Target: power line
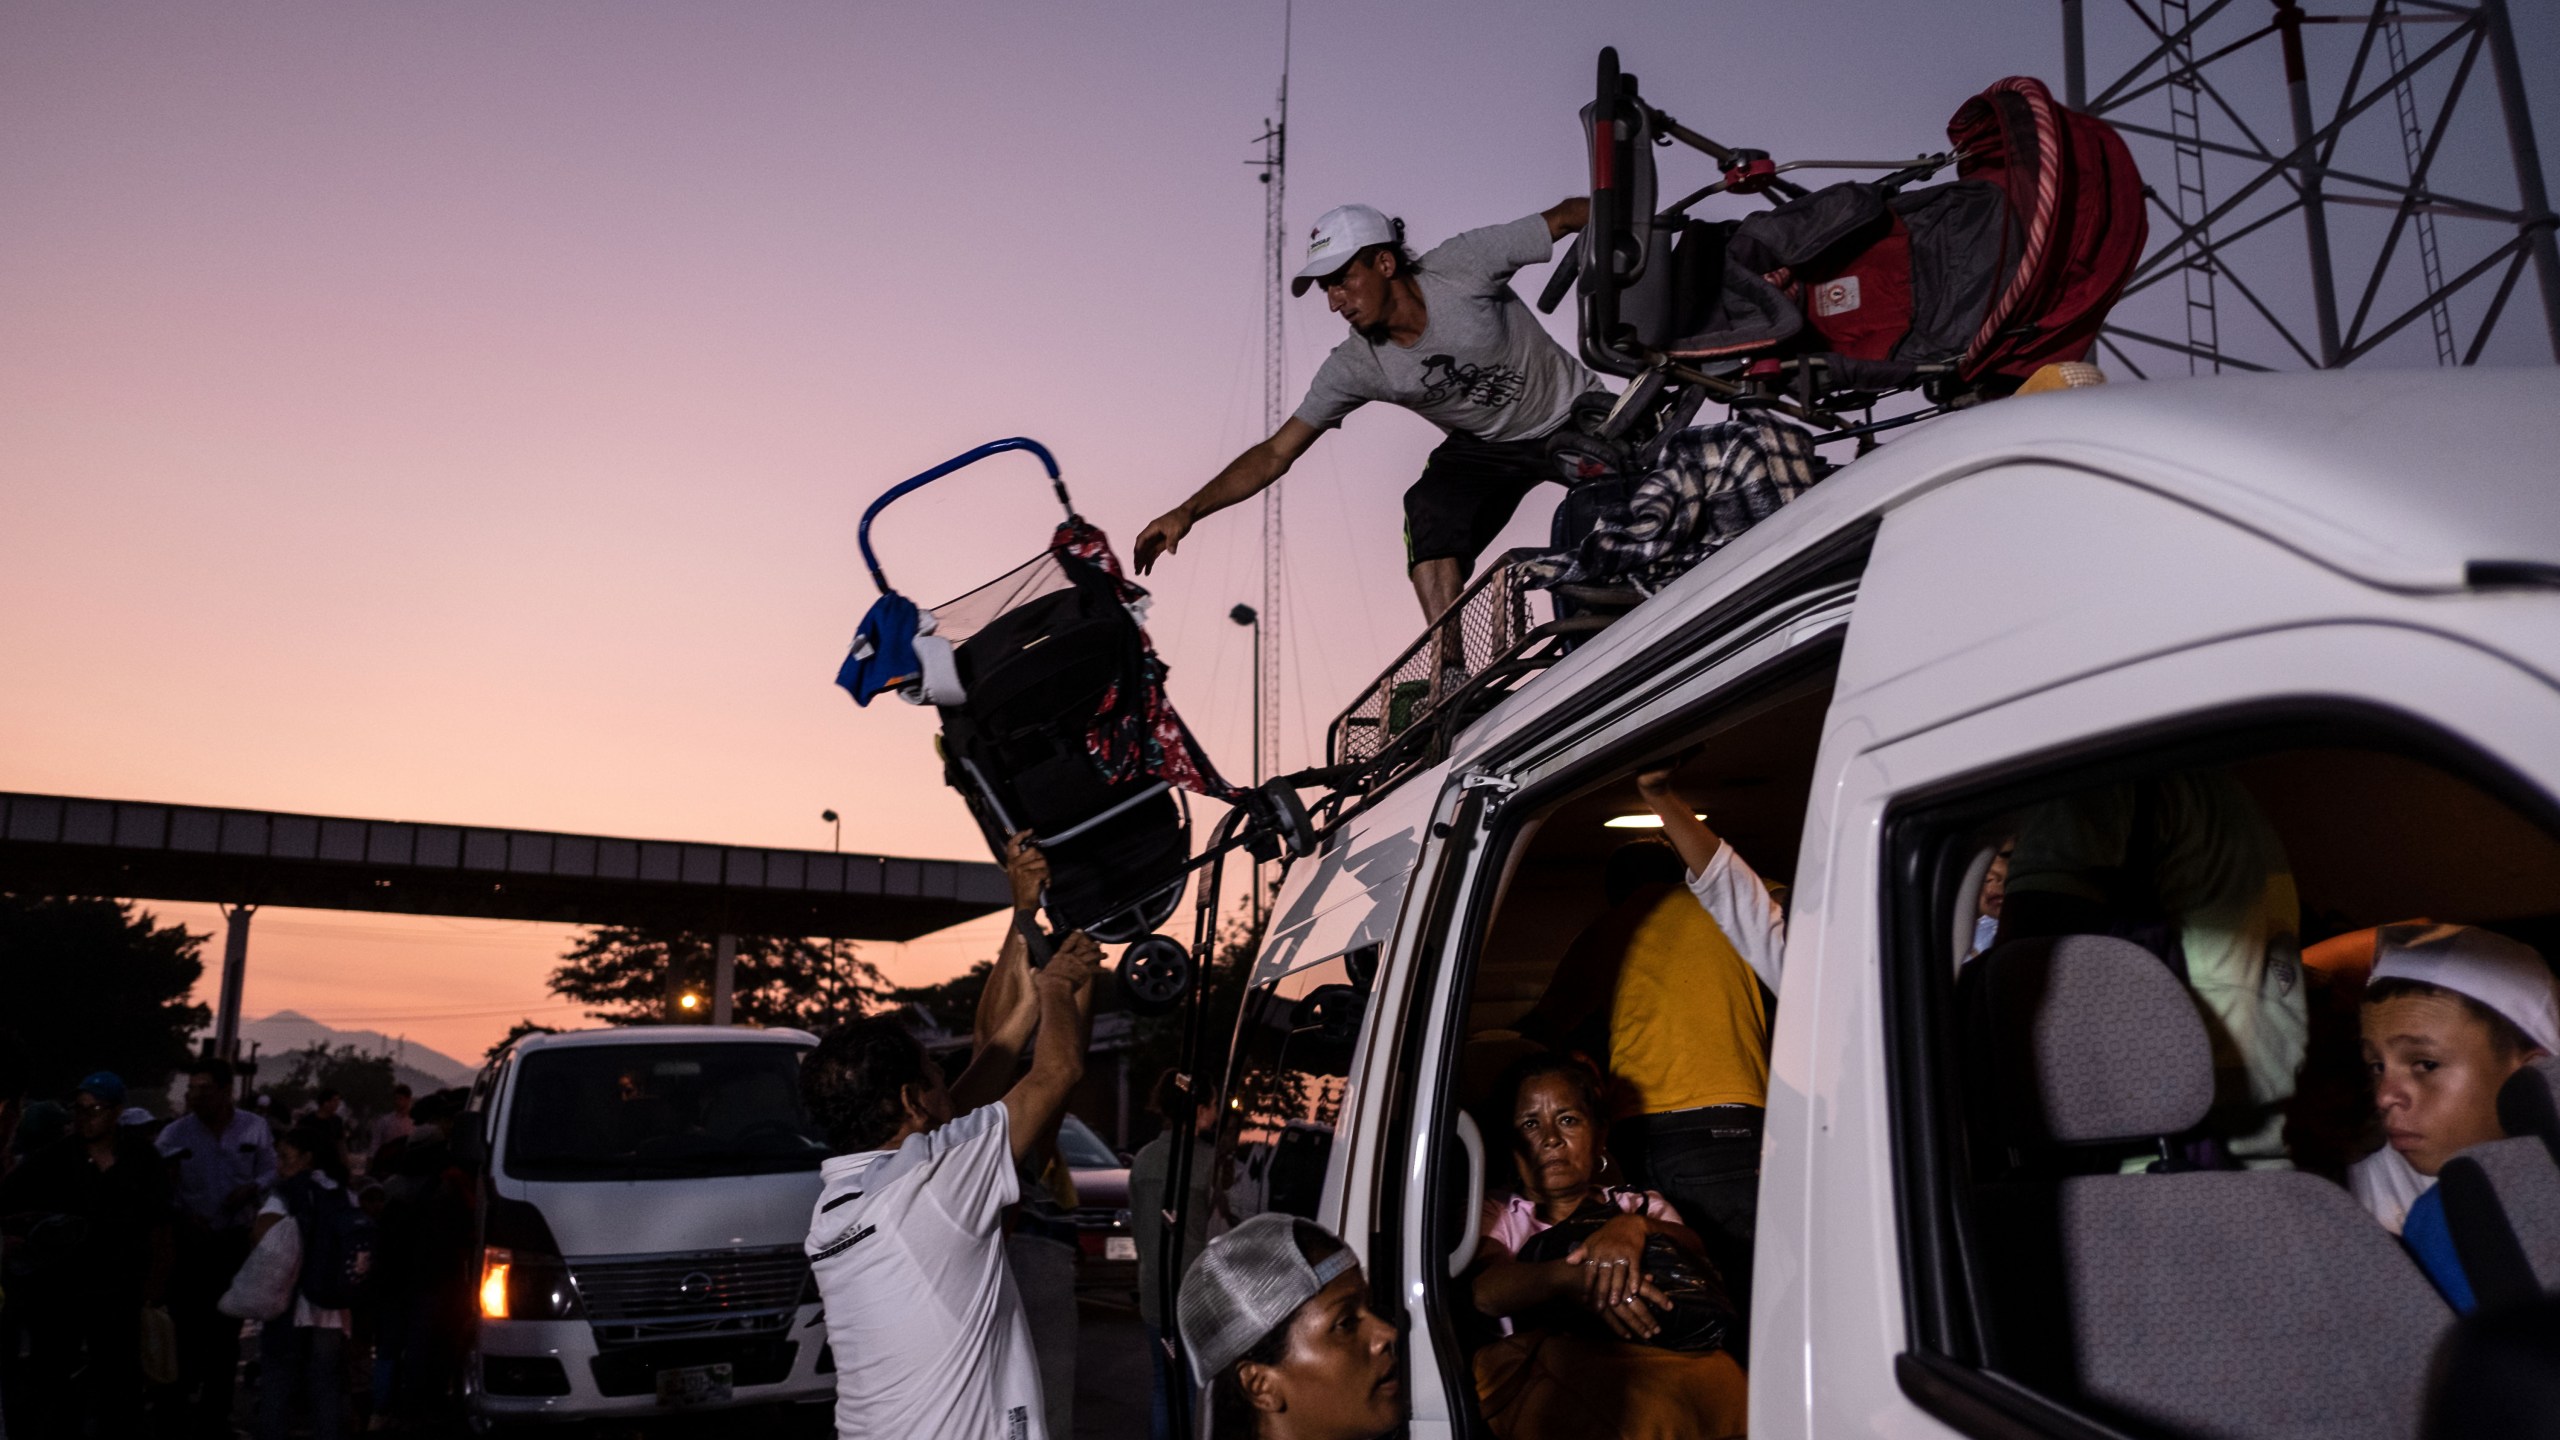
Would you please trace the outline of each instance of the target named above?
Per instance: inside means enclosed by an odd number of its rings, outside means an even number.
[[[345,1015],[317,1016],[306,1010],[294,1011],[315,1023],[330,1028],[439,1020],[455,1020],[544,1013],[585,1008],[589,1002],[567,1001],[462,1011],[428,1011],[349,1016]]]

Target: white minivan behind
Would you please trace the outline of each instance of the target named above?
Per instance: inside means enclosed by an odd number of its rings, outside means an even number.
[[[478,1325],[466,1379],[475,1424],[574,1419],[832,1398],[833,1375],[802,1246],[826,1148],[802,1107],[797,1070],[816,1038],[799,1030],[657,1025],[527,1037],[494,1064],[476,1087],[473,1115],[488,1145],[475,1302]]]

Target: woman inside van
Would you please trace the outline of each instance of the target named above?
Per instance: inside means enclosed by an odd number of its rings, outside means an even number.
[[[1282,1213],[1266,1211],[1210,1242],[1183,1280],[1178,1299],[1178,1322],[1195,1383],[1212,1388],[1212,1440],[1374,1440],[1401,1430],[1405,1416],[1395,1328],[1368,1305],[1368,1286],[1355,1256],[1324,1228]]]
[[[1485,1203],[1472,1285],[1474,1304],[1508,1333],[1477,1352],[1474,1368],[1482,1412],[1494,1435],[1510,1440],[1606,1434],[1634,1440],[1708,1440],[1745,1433],[1748,1381],[1724,1343],[1735,1317],[1701,1240],[1660,1194],[1603,1184],[1609,1162],[1602,1144],[1604,1081],[1580,1059],[1540,1053],[1514,1063],[1497,1086],[1491,1113],[1508,1131],[1518,1190]]]

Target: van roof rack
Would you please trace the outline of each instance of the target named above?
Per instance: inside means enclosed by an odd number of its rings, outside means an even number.
[[[1555,586],[1560,618],[1536,621],[1521,563],[1546,552],[1524,547],[1501,555],[1331,722],[1327,734],[1327,768],[1308,777],[1346,795],[1380,790],[1410,770],[1445,757],[1449,740],[1505,697],[1647,597],[1637,587]]]

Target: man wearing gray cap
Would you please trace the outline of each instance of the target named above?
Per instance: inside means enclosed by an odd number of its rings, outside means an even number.
[[[1178,1306],[1179,1326],[1195,1386],[1212,1386],[1212,1440],[1372,1440],[1396,1430],[1406,1416],[1394,1327],[1367,1304],[1367,1285],[1356,1258],[1337,1238],[1313,1223],[1275,1212],[1254,1216],[1211,1242],[1182,1283]]]
[[[1339,206],[1318,219],[1292,293],[1317,285],[1354,331],[1322,362],[1299,409],[1272,436],[1247,450],[1192,496],[1148,525],[1135,543],[1134,565],[1145,574],[1159,554],[1172,553],[1198,520],[1247,499],[1280,479],[1317,438],[1366,402],[1383,401],[1415,411],[1446,434],[1404,499],[1409,573],[1427,619],[1437,618],[1456,598],[1476,560],[1534,485],[1561,478],[1550,442],[1574,418],[1578,401],[1605,410],[1613,399],[1587,367],[1550,337],[1509,284],[1517,269],[1549,260],[1555,241],[1584,228],[1589,202],[1579,196],[1514,221],[1461,233],[1415,260],[1403,243],[1403,224],[1364,204]]]

